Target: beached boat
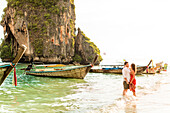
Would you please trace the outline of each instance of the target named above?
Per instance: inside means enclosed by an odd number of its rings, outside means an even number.
[[[153,64],[153,63],[152,61],[152,66],[147,68],[144,72],[143,74],[152,74],[161,73],[161,71],[163,71],[162,63],[164,62],[156,63],[156,68]],[[166,69],[167,69],[167,68],[166,67]]]
[[[101,68],[101,69],[91,69],[90,72],[93,72],[93,73],[114,73],[114,74],[122,74],[122,70],[124,65],[101,65],[102,67],[105,67],[105,68]],[[109,66],[109,68],[108,67]],[[107,67],[107,68],[106,68]]]
[[[1,65],[0,66],[0,86],[2,84],[12,70],[17,64],[22,57],[26,50],[26,46],[24,45],[23,45],[19,47],[18,53],[14,60],[9,64]]]
[[[163,68],[162,66],[162,71],[167,71],[168,64],[166,63],[165,63]]]
[[[145,74],[156,74],[155,68],[153,67],[149,67],[142,73]]]
[[[53,65],[39,65],[39,67],[65,67],[67,65],[60,64],[57,64]]]
[[[139,75],[143,74],[144,70],[145,71],[152,61],[150,61],[150,63],[146,66],[141,66],[137,67],[137,73],[135,74]]]
[[[97,73],[111,73],[118,74],[122,74],[122,70],[124,65],[101,65],[104,66],[109,66],[113,68],[109,68],[95,69],[91,69],[90,72]],[[143,73],[147,68],[148,65],[149,67],[150,63],[151,65],[152,59],[147,66],[137,66],[137,73],[135,74],[139,74],[138,75]]]
[[[162,69],[163,65],[162,67],[163,62],[163,61],[159,63],[156,63],[156,73],[161,73]]]
[[[65,69],[64,68],[58,69],[60,68],[56,69],[35,69],[35,71],[31,71],[31,68],[29,71],[27,68],[26,74],[29,75],[37,76],[46,77],[56,77],[69,78],[84,79],[86,75],[90,70],[97,60],[98,56],[97,54],[93,62],[91,62],[93,63],[88,65],[82,66],[81,66]]]

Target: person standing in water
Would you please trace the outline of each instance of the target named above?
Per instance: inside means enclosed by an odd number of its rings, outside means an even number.
[[[132,91],[134,96],[136,96],[136,91],[135,93],[136,85],[135,72],[136,71],[135,64],[133,62],[131,65],[130,78],[130,83],[129,87],[130,91]]]
[[[124,67],[122,71],[123,77],[123,84],[124,88],[123,92],[123,96],[125,96],[129,88],[130,77],[130,73],[129,64],[130,63],[126,62],[124,63]]]

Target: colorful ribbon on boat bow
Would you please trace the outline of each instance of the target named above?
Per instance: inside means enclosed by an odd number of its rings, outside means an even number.
[[[12,82],[14,86],[15,84],[15,88],[17,86],[17,82],[16,71],[16,66],[15,68],[16,65],[11,62],[10,64],[14,69],[14,74],[13,81]]]

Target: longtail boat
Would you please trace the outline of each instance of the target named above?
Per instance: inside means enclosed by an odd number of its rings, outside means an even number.
[[[163,62],[157,63],[156,64],[156,68],[153,64],[153,63],[152,61],[152,66],[147,68],[144,72],[143,74],[152,74],[161,73],[162,69],[163,71],[163,65],[162,67]]]
[[[24,45],[23,45],[19,47],[18,52],[15,58],[10,64],[0,65],[0,85],[2,85],[2,84],[12,70],[17,64],[22,57],[25,52],[27,47]]]
[[[168,64],[166,63],[165,63],[163,68],[162,66],[162,71],[167,71]]]
[[[65,68],[57,69],[35,69],[35,71],[31,71],[31,67],[29,71],[27,68],[26,73],[28,75],[30,75],[44,77],[56,77],[69,78],[84,79],[86,75],[90,70],[97,60],[98,56],[97,54],[94,60],[91,64],[83,66],[80,66],[72,68],[64,69]]]
[[[94,69],[91,69],[90,72],[97,73],[111,73],[118,74],[122,74],[122,70],[124,65],[100,65],[103,67],[104,66],[105,67],[109,66],[110,68]]]
[[[109,73],[118,74],[122,74],[122,70],[124,65],[101,65],[104,66],[110,66],[113,68],[109,68],[95,69],[91,69],[90,72],[97,73]],[[147,66],[137,66],[137,73],[135,74],[139,75],[143,73],[151,63],[153,61],[151,60]]]
[[[156,70],[158,70],[156,68],[152,66],[153,67],[149,67],[142,73],[145,74],[156,74]]]
[[[45,67],[65,67],[66,65],[61,64],[57,64],[55,65],[40,65],[38,66]]]

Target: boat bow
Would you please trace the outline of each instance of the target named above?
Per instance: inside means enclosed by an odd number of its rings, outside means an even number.
[[[10,64],[11,65],[4,65],[0,66],[0,86],[2,84],[12,70],[17,64],[22,57],[25,52],[27,47],[25,45],[21,45],[18,50],[17,56],[15,58]]]

